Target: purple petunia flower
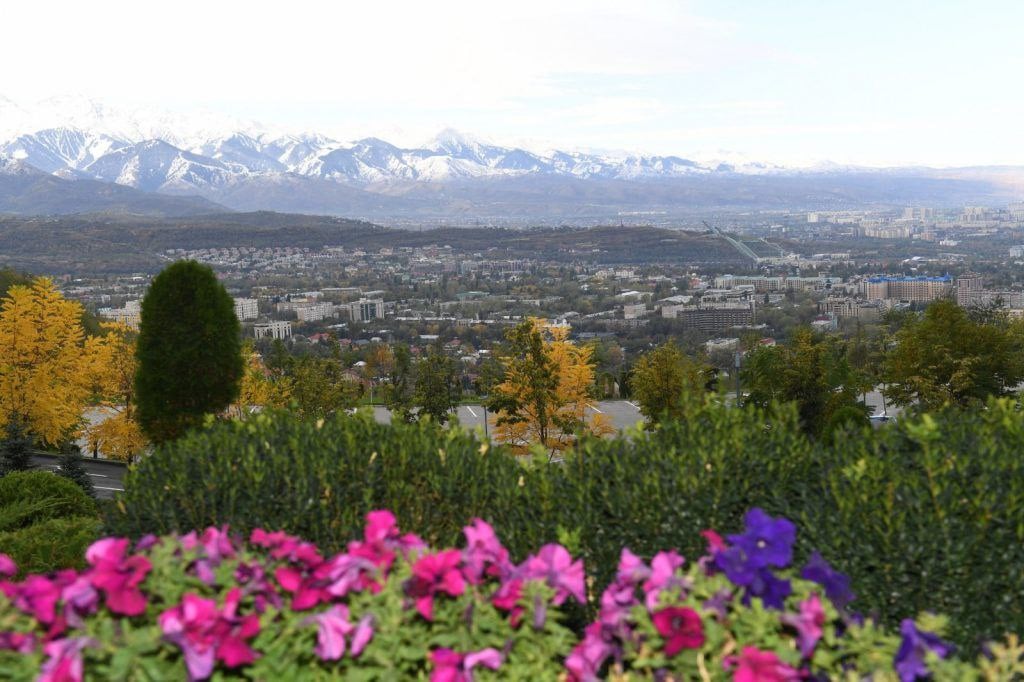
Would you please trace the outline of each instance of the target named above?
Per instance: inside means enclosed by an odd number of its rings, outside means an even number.
[[[748,564],[755,568],[760,568],[768,566],[785,567],[791,562],[793,545],[795,540],[795,526],[788,520],[781,517],[774,519],[761,509],[754,507],[745,516],[745,533],[738,535],[730,535],[729,540],[736,546],[743,550]]]
[[[748,605],[752,598],[756,597],[761,599],[766,608],[783,609],[785,600],[792,591],[791,583],[787,580],[778,578],[767,568],[762,568],[757,573],[754,578],[746,587],[743,600],[744,605]]]
[[[925,661],[925,657],[929,651],[933,652],[940,658],[946,658],[953,650],[953,645],[943,640],[935,634],[919,630],[912,619],[904,619],[901,623],[900,630],[902,637],[901,645],[894,658],[894,667],[899,677],[902,682],[913,682],[931,677]]]
[[[844,609],[855,597],[850,588],[850,578],[844,574],[835,570],[816,550],[811,555],[800,575],[803,579],[810,580],[822,586],[825,590],[826,595],[838,609]]]

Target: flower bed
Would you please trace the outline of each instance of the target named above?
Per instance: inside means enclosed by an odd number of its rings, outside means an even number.
[[[515,565],[488,524],[478,519],[464,529],[465,547],[434,551],[413,534],[401,534],[390,511],[369,513],[364,535],[335,556],[323,556],[315,545],[280,532],[253,531],[245,541],[218,527],[181,536],[147,537],[132,546],[127,539],[105,538],[88,548],[86,571],[66,570],[0,585],[0,679],[205,679],[236,675],[253,679],[416,679],[451,681],[495,678],[588,680],[602,678],[768,681],[879,675],[878,679],[1008,679],[1024,670],[1018,661],[1024,651],[1014,640],[975,663],[958,660],[940,634],[942,618],[905,619],[898,633],[890,633],[852,612],[849,581],[818,555],[798,571],[789,569],[796,528],[755,508],[747,515],[745,532],[723,538],[708,530],[708,555],[689,563],[674,551],[660,552],[647,563],[624,548],[614,582],[598,598],[588,598],[584,565],[559,544],[548,544]],[[563,624],[567,604],[592,602],[596,616],[579,638]],[[0,575],[15,575],[14,563],[0,555]]]

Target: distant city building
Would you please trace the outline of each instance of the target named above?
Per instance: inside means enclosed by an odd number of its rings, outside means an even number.
[[[124,308],[115,309],[109,308],[99,308],[98,315],[103,319],[126,325],[129,329],[138,330],[140,322],[140,311],[138,305],[128,307],[132,303],[138,304],[137,300],[133,302],[129,301]]]
[[[274,322],[261,323],[254,325],[254,334],[255,338],[271,338],[277,340],[283,340],[292,336],[292,324],[288,321],[272,321]]]
[[[929,302],[942,297],[949,293],[952,287],[952,280],[949,275],[938,277],[917,276],[913,277],[891,276],[883,276],[868,278],[862,285],[862,292],[868,300],[885,300],[889,299],[913,302]]]
[[[314,322],[335,317],[335,306],[330,303],[316,303],[294,308],[298,321],[303,322]]]
[[[971,300],[977,292],[981,292],[984,288],[981,275],[974,273],[965,273],[956,278],[956,294],[958,304],[962,306],[969,305]]]
[[[251,320],[257,319],[259,315],[258,300],[251,298],[235,298],[234,301],[235,314],[240,321]]]
[[[373,299],[362,298],[357,301],[347,304],[349,319],[355,322],[367,322],[376,319],[382,319],[384,316],[384,300],[379,298]]]
[[[623,305],[623,317],[628,320],[642,318],[647,312],[646,304],[642,303],[638,303],[636,304],[629,304]]]

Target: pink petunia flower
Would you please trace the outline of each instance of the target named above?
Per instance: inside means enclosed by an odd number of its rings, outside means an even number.
[[[665,642],[664,653],[670,657],[675,656],[684,649],[697,649],[704,645],[705,637],[704,631],[700,616],[697,612],[690,608],[673,606],[662,609],[653,614],[652,621],[659,634]]]
[[[0,578],[13,577],[17,572],[17,565],[9,555],[0,552]]]
[[[782,662],[773,651],[761,651],[755,647],[745,646],[739,656],[732,657],[725,662],[728,667],[735,667],[733,674],[733,682],[793,682],[801,677],[796,670]]]
[[[107,607],[113,612],[121,615],[134,616],[143,613],[146,607],[146,598],[138,587],[153,567],[148,559],[140,555],[125,556],[130,542],[125,538],[104,538],[92,544],[86,552],[86,559],[93,567],[89,575],[93,586],[104,593]]]
[[[676,575],[676,570],[685,564],[685,559],[675,551],[662,552],[656,554],[652,559],[650,577],[644,582],[643,587],[646,594],[645,602],[649,610],[657,606],[658,599],[662,591],[676,587],[685,587],[687,583],[684,579]]]
[[[601,623],[592,623],[586,628],[583,641],[575,647],[566,660],[565,666],[569,674],[569,679],[573,682],[593,682],[600,679],[599,673],[606,660],[613,652],[611,645],[603,638]]]
[[[49,625],[54,622],[56,615],[56,607],[60,594],[61,586],[55,581],[43,576],[33,574],[28,576],[22,583],[2,583],[0,587],[16,608],[31,616],[44,625]]]
[[[338,660],[344,656],[348,642],[347,638],[351,638],[350,650],[353,657],[358,657],[373,637],[373,616],[368,614],[361,619],[357,625],[352,625],[349,619],[349,611],[346,605],[338,604],[326,611],[311,617],[304,622],[316,623],[318,627],[316,654],[323,660]]]
[[[81,652],[86,647],[97,646],[97,641],[87,637],[79,637],[54,640],[45,645],[44,652],[48,657],[41,667],[40,674],[37,678],[37,682],[82,682],[84,670],[84,663]]]
[[[182,650],[190,679],[201,680],[210,677],[217,659],[231,669],[255,661],[255,654],[246,641],[258,635],[260,628],[259,619],[257,615],[239,616],[237,612],[241,593],[238,588],[234,588],[226,595],[223,609],[218,609],[215,601],[202,598],[190,593],[185,595],[180,605],[167,610],[160,614],[158,621],[166,639],[175,644]]]
[[[481,519],[477,518],[469,525],[463,528],[467,541],[467,545],[463,552],[466,578],[473,584],[479,584],[486,574],[492,577],[502,577],[508,574],[512,569],[509,559],[508,551],[502,546],[491,526]]]
[[[503,661],[502,653],[493,648],[487,648],[479,651],[466,654],[462,654],[446,648],[440,648],[431,652],[429,657],[433,667],[430,678],[430,682],[472,682],[473,678],[472,671],[476,666],[483,666],[495,670],[499,669]]]
[[[826,619],[819,595],[815,593],[806,600],[800,603],[800,614],[786,614],[781,617],[782,622],[794,628],[797,632],[798,645],[803,658],[810,658],[813,654],[815,646],[822,636],[822,628]]]
[[[414,598],[417,611],[428,621],[433,621],[433,599],[436,594],[444,593],[454,597],[462,594],[465,590],[465,580],[459,568],[462,560],[462,554],[457,550],[446,550],[432,554],[423,554],[412,566],[412,577],[406,585],[407,594]]]
[[[552,602],[556,607],[562,605],[568,597],[572,596],[580,603],[586,603],[585,582],[585,574],[582,560],[573,561],[569,551],[559,544],[549,544],[542,547],[537,555],[531,555],[520,568],[523,579],[542,580],[557,591]]]

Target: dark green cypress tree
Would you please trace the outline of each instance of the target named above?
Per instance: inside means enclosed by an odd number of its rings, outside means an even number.
[[[138,419],[145,434],[154,444],[171,440],[202,424],[207,415],[220,413],[236,399],[244,366],[241,354],[240,324],[235,314],[233,301],[210,268],[193,261],[179,261],[169,266],[154,279],[141,305],[140,327],[137,345],[138,368],[135,381]]]
[[[0,443],[0,475],[16,471],[24,471],[32,468],[31,461],[32,440],[24,424],[18,418],[13,418],[6,425],[3,439]]]
[[[80,449],[78,445],[71,441],[62,445],[60,449],[59,467],[56,473],[60,476],[64,477],[81,487],[85,493],[94,498],[96,497],[92,481],[82,462]]]

